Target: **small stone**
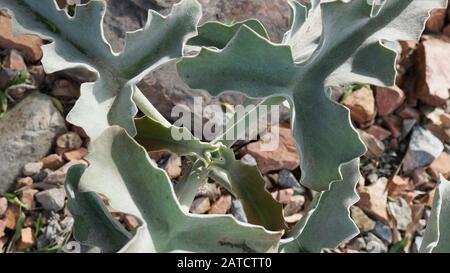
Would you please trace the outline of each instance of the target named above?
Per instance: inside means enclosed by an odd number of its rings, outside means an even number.
[[[21,231],[21,235],[19,240],[16,246],[18,250],[23,250],[31,248],[36,244],[36,241],[32,228],[27,227],[29,228],[23,228]]]
[[[2,218],[6,212],[8,207],[8,202],[6,198],[2,197],[0,197],[0,218]]]
[[[303,206],[305,203],[305,197],[301,195],[294,195],[296,196],[292,196],[290,201],[284,208],[284,215],[286,216],[290,216],[297,213],[301,211]]]
[[[429,19],[426,24],[426,30],[430,32],[439,33],[440,33],[443,28],[445,24],[447,13],[447,9],[436,9],[431,12],[431,15]]]
[[[211,208],[208,213],[209,214],[225,214],[229,211],[231,207],[232,199],[230,195],[224,195],[226,196],[221,196],[211,207]]]
[[[59,79],[54,82],[53,88],[52,92],[53,96],[60,97],[68,99],[78,98],[80,95],[80,86],[71,81],[64,79]]]
[[[34,163],[27,163],[23,168],[23,175],[26,176],[32,176],[37,174],[41,171],[43,167],[43,163],[41,162],[36,162]]]
[[[406,173],[414,170],[414,169],[425,166],[433,162],[444,150],[444,146],[441,141],[437,138],[430,132],[426,130],[421,127],[415,127],[412,135],[408,150],[403,160],[403,169]]]
[[[396,112],[397,115],[403,119],[414,119],[418,120],[420,117],[421,113],[416,109],[406,104],[403,105],[403,106],[399,108]]]
[[[389,202],[388,206],[390,214],[393,216],[396,221],[396,226],[398,230],[402,231],[406,231],[406,230],[408,226],[412,221],[412,212],[410,207],[408,203],[402,198],[398,198],[395,202]]]
[[[295,176],[288,170],[284,169],[279,172],[277,184],[281,187],[279,188],[292,188],[299,185],[299,184]]]
[[[205,196],[209,198],[211,200],[209,201],[214,201],[218,199],[219,198],[221,194],[220,190],[215,183],[206,183],[199,187],[196,197],[201,197]]]
[[[43,181],[48,175],[52,173],[52,170],[48,169],[42,169],[40,172],[32,176],[33,181],[38,182]]]
[[[209,211],[211,206],[210,201],[208,197],[198,197],[200,198],[196,198],[193,202],[190,209],[191,213],[198,214],[204,214]]]
[[[369,123],[374,118],[375,114],[375,100],[373,95],[373,91],[370,88],[364,87],[355,91],[344,100],[342,104],[350,109],[351,113],[352,120],[356,122],[361,125]]]
[[[124,218],[124,223],[127,229],[127,230],[132,231],[136,230],[139,226],[139,222],[137,218],[131,215],[125,215]]]
[[[402,123],[402,133],[400,137],[400,140],[402,140],[406,138],[410,133],[413,129],[417,123],[417,120],[415,119],[404,119]]]
[[[1,238],[5,235],[6,223],[5,221],[0,219],[0,238]],[[0,245],[0,251],[2,248],[1,243]]]
[[[294,194],[294,190],[290,188],[288,189],[283,189],[279,191],[278,196],[278,201],[283,204],[285,205],[289,204],[290,201]]]
[[[372,253],[386,253],[387,251],[387,247],[383,242],[382,240],[372,233],[367,233],[369,234],[365,237],[366,243],[366,248],[367,252]]]
[[[47,184],[56,185],[60,186],[64,185],[65,179],[67,174],[60,170],[57,170],[57,171],[50,173],[42,182],[46,183]]]
[[[42,206],[45,210],[50,211],[54,211],[56,212],[61,210],[64,206],[65,202],[66,194],[64,189],[55,188],[43,191],[36,194],[36,199]]]
[[[243,222],[247,222],[247,218],[242,204],[240,200],[233,200],[232,203],[231,212],[234,217],[239,221]]]
[[[367,129],[366,132],[372,135],[378,139],[378,140],[382,141],[386,139],[392,135],[391,132],[377,125],[373,125]]]
[[[351,240],[349,244],[347,244],[347,248],[354,250],[361,251],[365,249],[366,247],[366,243],[363,237],[358,237]]]
[[[21,177],[23,178],[18,178],[16,181],[16,189],[19,189],[24,187],[29,186],[33,184],[33,179],[30,177]]]
[[[441,175],[445,177],[446,179],[450,179],[450,154],[443,152],[438,158],[434,160],[430,166],[429,166],[427,172],[431,175],[433,179],[438,180],[439,180],[440,176]]]
[[[389,243],[392,243],[392,231],[390,227],[378,221],[377,220],[375,227],[373,231],[373,233],[381,239]]]
[[[394,138],[398,138],[401,136],[402,132],[402,121],[399,117],[392,115],[391,116],[383,117],[383,120],[385,124],[392,134],[392,135]]]
[[[372,173],[367,176],[367,180],[368,180],[370,184],[376,183],[378,181],[379,177],[376,173]]]
[[[70,151],[75,150],[81,148],[82,144],[83,144],[82,140],[79,135],[74,132],[68,132],[58,137],[56,142],[57,146],[58,147],[65,150],[66,151]]]
[[[4,215],[4,219],[6,223],[6,228],[10,230],[15,230],[16,224],[19,217],[20,208],[16,205],[9,205]]]
[[[27,67],[23,58],[16,50],[11,50],[9,54],[5,57],[4,61],[4,65],[6,68],[18,71],[26,71],[27,69]]]
[[[80,160],[87,156],[88,152],[88,151],[86,148],[82,147],[82,148],[75,150],[67,152],[66,151],[63,155],[65,160],[66,159],[68,161],[76,160]]]
[[[373,230],[375,226],[375,221],[374,221],[367,216],[360,208],[354,206],[352,207],[351,208],[351,214],[352,218],[355,222],[359,229],[363,232],[368,232]]]
[[[448,113],[443,113],[440,117],[440,121],[442,125],[442,127],[446,128],[450,128],[450,114]]]
[[[388,188],[388,193],[389,197],[395,198],[399,196],[405,192],[413,189],[414,188],[411,183],[409,179],[398,176],[394,176],[389,183]]]
[[[35,208],[35,204],[34,197],[37,192],[38,194],[38,190],[32,189],[26,189],[20,192],[20,201],[24,203],[27,207],[29,210]]]
[[[372,135],[369,134],[364,131],[360,130],[358,130],[360,136],[363,141],[367,147],[368,151],[365,155],[368,158],[372,159],[376,159],[380,158],[383,154],[385,149],[385,145],[382,142]]]
[[[275,125],[273,131],[266,134],[264,138],[256,142],[251,143],[239,150],[239,154],[242,155],[250,154],[257,162],[258,167],[263,174],[266,174],[272,171],[277,171],[283,169],[293,170],[298,167],[300,162],[297,151],[295,141],[292,136],[292,131],[287,128],[276,126]],[[272,139],[278,139],[278,144],[275,150],[268,147]]]
[[[377,87],[376,90],[376,103],[379,116],[386,116],[391,114],[401,106],[405,100],[405,95],[403,91],[397,87],[393,88]]]
[[[182,171],[181,166],[181,158],[178,156],[174,154],[172,154],[167,161],[167,162],[164,168],[168,175],[171,179],[175,179],[179,177],[180,176]]]
[[[255,166],[257,165],[257,161],[256,160],[253,156],[249,154],[245,154],[241,159],[242,163],[247,164],[245,165]]]
[[[52,155],[47,156],[40,160],[43,164],[43,168],[46,168],[54,170],[58,169],[63,166],[65,162],[64,161],[60,156],[56,154],[52,154]]]
[[[303,216],[303,214],[299,213],[295,213],[297,214],[294,214],[290,216],[284,217],[286,223],[290,224],[294,224],[301,220],[301,219]]]
[[[387,204],[387,190],[386,192],[387,178],[380,178],[377,182],[369,186],[358,187],[358,189],[360,196],[360,200],[357,204],[358,207],[371,216],[385,223],[388,223]]]

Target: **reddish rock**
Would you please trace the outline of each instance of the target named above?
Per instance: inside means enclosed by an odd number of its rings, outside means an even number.
[[[32,209],[35,208],[35,204],[34,197],[37,192],[38,194],[38,190],[32,189],[26,189],[20,192],[20,200],[26,205],[28,209]]]
[[[446,179],[450,179],[450,154],[443,152],[439,157],[432,162],[432,163],[428,168],[428,173],[436,180],[440,179],[440,175],[444,176]]]
[[[443,113],[440,117],[440,122],[441,120],[442,127],[447,129],[450,128],[450,114],[446,113]]]
[[[80,95],[80,86],[77,84],[71,81],[64,79],[60,79],[55,81],[52,92],[53,96],[60,97],[68,99],[78,98]]]
[[[444,27],[447,14],[447,9],[436,9],[431,12],[431,16],[427,22],[426,25],[426,30],[430,32],[439,33],[440,33],[443,28]]]
[[[193,202],[190,209],[190,212],[196,214],[203,214],[209,211],[211,206],[210,199],[207,197],[198,197],[200,198],[196,198]]]
[[[366,132],[372,135],[378,139],[378,140],[382,141],[386,139],[392,135],[391,132],[377,125],[373,125],[367,129]]]
[[[375,183],[369,186],[358,187],[358,189],[360,196],[360,200],[357,204],[358,207],[365,211],[368,215],[373,217],[385,223],[389,223],[387,209],[387,197],[388,195],[386,189],[387,183],[387,179],[380,179]]]
[[[402,132],[402,121],[399,117],[392,115],[389,116],[385,117],[384,116],[383,120],[391,132],[394,138],[397,138],[401,136]]]
[[[297,151],[295,141],[292,136],[292,132],[289,128],[279,127],[275,129],[269,138],[275,137],[279,136],[279,144],[275,150],[271,151],[266,151],[269,149],[262,149],[268,143],[263,139],[257,142],[251,143],[241,149],[238,153],[242,156],[249,154],[256,160],[259,168],[262,173],[265,174],[271,171],[284,169],[293,170],[298,167],[300,162]],[[279,129],[279,134],[274,133]]]
[[[376,137],[361,130],[358,130],[360,136],[367,148],[367,151],[365,155],[368,158],[373,159],[377,159],[381,157],[382,156],[385,149],[385,145],[379,140]]]
[[[421,113],[416,109],[412,107],[407,104],[403,104],[396,112],[397,115],[403,119],[414,119],[418,120],[420,117]]]
[[[22,55],[15,50],[11,50],[9,54],[5,57],[4,61],[4,65],[6,68],[18,71],[26,71],[27,69],[27,67]]]
[[[66,174],[69,169],[73,166],[81,164],[81,165],[88,166],[88,163],[84,160],[72,160],[67,163],[62,167],[59,169],[57,170]]]
[[[355,91],[344,100],[342,104],[350,109],[351,113],[352,120],[361,125],[366,124],[372,121],[375,115],[375,100],[373,95],[373,91],[370,88],[364,87]]]
[[[31,248],[36,244],[36,240],[34,236],[34,232],[33,232],[32,228],[28,227],[22,229],[20,238],[16,246],[18,250],[23,250]]]
[[[30,177],[21,177],[23,178],[18,178],[16,181],[16,189],[19,189],[24,187],[29,186],[33,184],[33,179]]]
[[[441,38],[427,37],[418,47],[416,60],[417,76],[417,80],[416,91],[419,99],[432,106],[440,106],[445,104],[446,100],[450,98],[449,90],[450,88],[450,62],[447,61],[450,59],[450,39],[442,37]]]
[[[43,41],[39,37],[32,35],[25,35],[13,36],[12,31],[12,25],[11,18],[3,13],[0,13],[0,48],[11,49],[16,49],[22,52],[25,58],[31,62],[34,63],[40,60],[42,56],[42,51],[40,47],[43,45]]]
[[[6,198],[2,197],[0,197],[0,217],[1,219],[6,212],[8,207],[8,202]]]
[[[209,214],[225,214],[230,210],[232,203],[232,199],[230,195],[224,195],[226,196],[221,196],[211,207],[208,213]]]
[[[175,179],[179,177],[180,176],[182,171],[181,166],[182,165],[181,158],[178,156],[174,154],[172,154],[169,158],[164,168],[168,175],[171,179]]]
[[[125,215],[124,218],[124,223],[126,227],[129,231],[133,231],[137,229],[139,226],[139,222],[137,218],[131,215]]]
[[[64,153],[64,159],[66,159],[68,161],[76,160],[80,160],[87,156],[88,152],[89,151],[85,148],[83,146],[82,148],[75,150],[67,152]]]
[[[58,169],[63,166],[65,162],[64,161],[59,155],[55,154],[51,154],[51,155],[44,157],[41,161],[43,164],[43,168],[46,168],[54,170]]]
[[[404,193],[406,192],[414,189],[414,187],[411,182],[410,179],[401,177],[399,176],[395,176],[389,181],[388,188],[388,193],[389,197],[395,198],[400,196]]]
[[[20,210],[18,206],[16,205],[9,205],[5,213],[4,218],[4,219],[6,223],[6,228],[10,230],[15,230],[16,224],[19,217],[19,212]]]
[[[386,116],[391,114],[401,106],[405,100],[405,95],[403,91],[397,87],[389,88],[377,87],[376,92],[376,103],[379,116]]]

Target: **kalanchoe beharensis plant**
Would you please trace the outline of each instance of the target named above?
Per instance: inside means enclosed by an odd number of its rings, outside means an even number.
[[[125,49],[119,53],[112,52],[102,33],[102,20],[105,8],[104,1],[93,0],[76,8],[72,18],[57,7],[53,0],[0,0],[0,6],[10,9],[14,13],[15,31],[36,34],[52,42],[44,46],[43,66],[48,73],[82,66],[98,74],[97,82],[83,84],[81,97],[68,117],[69,121],[84,128],[93,141],[90,147],[89,167],[76,166],[69,171],[66,183],[69,208],[75,218],[74,236],[82,243],[98,246],[105,252],[168,252],[173,251],[208,252],[318,252],[325,248],[334,248],[359,233],[349,214],[349,207],[359,200],[355,188],[360,178],[359,158],[366,150],[351,124],[347,109],[329,99],[329,87],[351,83],[365,83],[386,86],[394,84],[396,53],[388,47],[390,41],[418,39],[431,9],[445,6],[447,0],[323,1],[313,0],[307,8],[292,0],[293,21],[282,45],[269,42],[265,28],[256,20],[245,21],[230,26],[212,22],[197,28],[201,10],[196,0],[185,0],[174,6],[171,14],[164,17],[150,10],[147,25],[141,30],[128,34]],[[172,59],[181,57],[186,43],[196,52],[193,57],[185,58],[178,65],[180,74],[191,87],[208,90],[214,96],[226,91],[237,91],[260,100],[255,109],[265,105],[276,105],[288,100],[292,110],[292,126],[301,159],[302,184],[318,192],[305,215],[295,227],[288,229],[283,220],[282,208],[264,188],[264,180],[256,167],[247,165],[236,159],[231,148],[235,141],[220,141],[221,137],[209,143],[195,139],[187,129],[176,127],[167,122],[145,98],[135,85],[145,74]],[[188,212],[197,190],[208,178],[218,182],[242,202],[249,223],[240,222],[230,216],[194,215]],[[448,232],[442,225],[448,224],[448,182],[443,181],[437,194],[431,227],[426,237],[424,251],[441,251],[448,248]],[[164,149],[186,157],[193,163],[184,172],[180,182],[173,187],[168,176],[149,159],[147,151]],[[141,224],[135,232],[129,232],[110,215],[98,193],[107,197],[111,207],[118,211],[136,216]],[[175,129],[192,138],[175,141],[170,134]],[[146,117],[133,120],[137,110],[135,104]],[[232,128],[240,125],[243,120],[233,120]]]

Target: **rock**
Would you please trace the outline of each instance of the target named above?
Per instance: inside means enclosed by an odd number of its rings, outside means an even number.
[[[444,150],[444,146],[439,139],[434,136],[431,132],[419,126],[414,128],[408,150],[403,160],[403,169],[406,173],[414,170],[414,169],[425,166],[433,162]]]
[[[275,139],[279,136],[278,145],[275,150],[263,149],[268,143],[264,140],[251,143],[244,147],[239,152],[241,155],[250,154],[256,159],[259,168],[262,173],[265,174],[271,171],[284,169],[293,170],[298,167],[300,162],[297,151],[295,141],[292,136],[292,133],[290,129],[278,126],[278,129],[273,130],[270,135],[269,139]],[[277,130],[279,132],[278,136],[275,136]]]
[[[19,241],[18,241],[16,246],[18,250],[23,250],[31,248],[36,244],[36,240],[34,236],[34,233],[32,229],[32,228],[27,227],[29,228],[23,228],[21,231],[21,235]]]
[[[20,201],[26,205],[29,211],[30,210],[35,208],[35,204],[34,197],[37,192],[38,194],[38,190],[32,189],[26,189],[20,192]]]
[[[33,163],[27,163],[23,168],[23,172],[22,170],[23,175],[28,176],[33,176],[39,174],[39,172],[43,169],[44,163],[42,162],[35,162]]]
[[[6,198],[2,197],[0,197],[0,218],[2,218],[6,212],[8,207],[8,202]]]
[[[88,165],[88,163],[84,160],[72,160],[65,164],[64,166],[57,170],[66,174],[69,169],[73,166],[78,165],[83,165],[87,167]]]
[[[387,190],[386,192],[387,179],[381,178],[375,183],[369,186],[358,187],[358,189],[360,196],[360,200],[356,205],[363,210],[369,215],[385,223],[388,223],[387,204]]]
[[[439,106],[445,104],[445,101],[450,98],[449,90],[450,88],[450,63],[446,60],[450,59],[450,44],[449,39],[429,37],[425,37],[425,39],[420,43],[416,52],[416,70],[417,76],[416,92],[419,99],[432,106]]]
[[[193,202],[190,209],[191,213],[198,214],[204,214],[209,211],[211,206],[210,201],[208,197],[199,197],[201,198],[196,198]]]
[[[434,160],[427,170],[430,175],[436,180],[439,180],[440,176],[441,175],[445,177],[446,179],[450,179],[450,154],[443,152],[438,158]]]
[[[351,113],[352,120],[361,125],[367,124],[372,121],[375,115],[375,100],[373,95],[373,91],[370,88],[364,87],[355,91],[344,100],[342,104],[350,109]]]
[[[398,117],[393,115],[389,115],[391,116],[383,117],[383,121],[384,121],[386,125],[389,129],[392,134],[392,135],[394,138],[398,138],[401,136],[402,132],[402,120]]]
[[[288,188],[293,188],[299,186],[299,183],[297,179],[289,170],[283,169],[279,172],[277,183],[279,186],[279,187],[283,189]]]
[[[5,221],[0,219],[0,239],[3,238],[4,234],[5,236],[6,223]],[[0,244],[0,249],[3,249],[1,243]]]
[[[48,169],[42,169],[40,172],[32,176],[33,181],[38,182],[40,182],[45,179],[48,175],[52,173],[52,170]]]
[[[57,147],[65,151],[70,151],[80,149],[83,143],[82,139],[80,137],[77,133],[73,132],[68,132],[58,137],[56,141]]]
[[[9,54],[7,55],[3,61],[6,68],[18,71],[27,71],[27,67],[22,55],[15,50],[11,50]]]
[[[31,62],[34,63],[41,59],[42,55],[41,45],[43,45],[43,41],[39,37],[32,35],[22,35],[14,36],[12,32],[12,25],[11,18],[4,13],[0,13],[0,48],[9,49],[16,49],[22,52],[25,58]]]
[[[393,239],[392,231],[390,227],[378,221],[377,220],[375,227],[373,231],[373,233],[381,239],[389,243],[392,243],[392,237]]]
[[[406,138],[410,133],[413,129],[417,123],[417,120],[415,119],[405,119],[403,120],[402,133],[400,137],[400,140],[402,140]]]
[[[23,178],[18,178],[16,181],[16,189],[19,189],[24,187],[29,186],[33,184],[33,179],[30,177],[21,177]]]
[[[83,147],[76,150],[70,151],[63,154],[64,159],[65,159],[68,161],[76,160],[80,160],[87,156],[88,152],[89,151],[85,148]]]
[[[80,95],[80,86],[72,81],[71,81],[64,79],[59,79],[54,82],[53,86],[52,93],[53,96],[65,99],[74,99],[79,97]]]
[[[400,117],[404,119],[414,119],[418,120],[420,117],[421,113],[416,109],[408,105],[409,104],[405,104],[399,108],[396,112],[396,114]]]
[[[450,114],[448,113],[444,113],[440,115],[440,120],[443,128],[450,128]]]
[[[376,87],[376,104],[378,112],[378,115],[382,116],[386,116],[391,114],[401,106],[405,100],[405,95],[403,91],[397,87],[392,88]]]
[[[294,224],[301,220],[301,219],[303,216],[303,214],[299,213],[295,213],[297,214],[294,214],[290,216],[284,217],[285,222],[289,224]]]
[[[41,161],[43,164],[43,168],[47,168],[53,170],[59,169],[59,168],[63,166],[65,162],[64,161],[59,155],[55,154],[51,154],[51,155],[44,157]]]
[[[388,205],[389,211],[395,220],[397,229],[401,231],[405,231],[410,223],[412,222],[412,212],[410,207],[406,201],[402,198],[398,198],[395,202],[389,202]]]
[[[380,141],[382,141],[386,139],[392,135],[391,132],[377,125],[373,125],[367,129],[366,132],[367,133],[374,136],[375,137]]]
[[[230,195],[224,195],[226,196],[222,196],[213,204],[208,212],[208,214],[225,214],[229,211],[231,207],[232,199]]]
[[[66,173],[60,170],[58,170],[56,171],[51,173],[41,182],[51,185],[60,186],[64,185],[66,174]]]
[[[16,224],[19,217],[20,210],[18,206],[16,205],[9,205],[4,215],[5,224],[7,229],[11,230],[15,230]]]
[[[138,219],[135,217],[131,215],[125,215],[124,218],[124,223],[127,229],[127,230],[132,231],[136,230],[139,226],[140,225]]]
[[[48,225],[42,228],[42,234],[39,236],[37,244],[38,249],[40,249],[49,246],[58,245],[62,243],[65,239],[68,233],[72,230],[74,224],[74,220],[71,216],[66,217],[62,220],[60,220],[60,216],[52,211],[48,220]]]
[[[352,218],[355,222],[359,229],[363,232],[368,232],[373,230],[375,226],[375,221],[374,221],[367,216],[361,209],[355,206],[354,206],[352,207],[351,208],[351,214]]]
[[[257,164],[256,159],[252,156],[249,154],[245,154],[241,159],[242,163],[247,164],[245,165],[256,166]]]
[[[414,187],[409,179],[407,178],[402,177],[398,176],[394,176],[390,181],[388,185],[388,196],[392,198],[395,198],[406,192],[414,189]]]
[[[174,154],[172,154],[167,161],[167,162],[164,168],[168,175],[171,179],[175,179],[179,177],[180,176],[182,171],[181,166],[182,165],[180,157]]]
[[[278,192],[278,201],[283,204],[286,205],[290,202],[294,194],[294,190],[290,188],[286,189],[283,189]]]
[[[366,243],[363,237],[357,237],[350,241],[346,246],[348,248],[354,250],[361,251],[365,249],[366,247]]]
[[[447,14],[447,9],[443,8],[445,9],[436,9],[431,12],[431,16],[427,22],[426,25],[426,30],[430,32],[439,33],[440,33],[443,28],[444,27]]]
[[[288,217],[301,211],[303,206],[305,203],[305,197],[302,195],[296,195],[291,197],[289,202],[284,208],[284,216]]]
[[[247,218],[242,204],[240,200],[233,200],[232,203],[231,211],[230,211],[235,218],[239,221],[243,222],[247,222]]]
[[[364,237],[366,242],[366,248],[367,252],[372,253],[386,253],[387,251],[387,247],[383,241],[377,237],[377,236],[372,233],[368,233],[368,235]]]
[[[376,159],[380,158],[383,154],[385,149],[385,145],[373,135],[369,134],[362,130],[358,130],[360,136],[363,141],[367,147],[367,151],[365,155],[368,158],[372,159]]]
[[[16,177],[20,175],[23,167],[26,163],[35,162],[39,160],[48,154],[52,147],[53,141],[56,135],[66,131],[65,123],[64,119],[54,105],[50,97],[38,92],[33,92],[5,114],[0,121],[0,160],[0,193],[10,190],[14,187]]]
[[[55,188],[43,191],[36,194],[36,199],[42,206],[45,210],[50,211],[54,211],[56,212],[61,210],[64,206],[65,202],[66,194],[64,189],[56,188]]]

